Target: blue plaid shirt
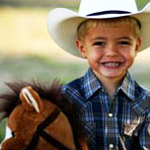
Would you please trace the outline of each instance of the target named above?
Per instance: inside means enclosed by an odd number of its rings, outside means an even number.
[[[117,90],[113,100],[110,100],[108,95],[105,91],[101,83],[94,74],[90,68],[87,73],[82,77],[73,81],[68,84],[62,86],[62,92],[65,98],[69,101],[76,106],[76,110],[79,116],[80,121],[83,123],[85,132],[87,136],[88,140],[89,148],[92,150],[150,150],[150,93],[136,83],[129,73],[127,73]]]

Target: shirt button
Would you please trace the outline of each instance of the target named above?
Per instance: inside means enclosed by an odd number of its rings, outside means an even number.
[[[113,114],[111,113],[108,114],[109,117],[113,117]]]
[[[109,148],[113,148],[115,146],[113,144],[109,144]]]

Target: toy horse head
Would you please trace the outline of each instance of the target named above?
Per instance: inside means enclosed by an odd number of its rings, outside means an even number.
[[[12,133],[12,137],[11,137],[2,142],[2,150],[46,150],[76,150],[74,149],[88,150],[84,141],[83,143],[83,138],[81,134],[76,134],[81,132],[77,125],[77,121],[74,116],[70,112],[72,107],[66,107],[68,104],[63,105],[63,103],[58,84],[54,86],[54,84],[49,88],[46,89],[44,86],[40,86],[40,84],[32,84],[24,83],[19,84],[14,83],[12,84],[8,84],[14,92],[10,94],[5,94],[0,97],[0,100],[6,100],[10,107],[6,106],[3,110],[7,110],[8,116],[7,125],[10,129]],[[3,106],[6,105],[6,103],[3,103]],[[68,111],[68,114],[65,113]],[[78,127],[78,132],[77,130]]]

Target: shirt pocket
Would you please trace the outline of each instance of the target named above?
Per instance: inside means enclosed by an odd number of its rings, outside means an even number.
[[[125,117],[127,117],[125,122],[124,125],[124,134],[130,137],[134,136],[138,136],[141,130],[142,130],[143,124],[145,120],[146,108],[147,106],[145,101],[143,102],[139,102],[141,101],[137,102],[137,101],[135,102],[131,105],[130,112],[130,114]]]
[[[124,135],[126,135],[130,137],[134,137],[132,136],[136,137],[139,136],[140,131],[142,130],[143,124],[145,120],[145,116],[144,114],[140,114],[140,115],[134,112],[132,113],[131,114],[124,125]]]
[[[125,124],[124,125],[124,143],[127,148],[128,149],[137,150],[141,150],[140,146],[139,135],[142,129],[143,123],[143,117],[139,116],[137,117],[136,117]]]
[[[124,124],[124,134],[131,137],[134,135],[134,136],[138,136],[139,129],[141,125],[140,126],[141,121],[140,120],[142,119],[138,118],[136,119],[135,119],[131,121],[131,120]]]

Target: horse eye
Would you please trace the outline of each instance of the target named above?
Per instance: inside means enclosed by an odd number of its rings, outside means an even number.
[[[11,132],[13,138],[14,136],[15,138],[15,132]]]

